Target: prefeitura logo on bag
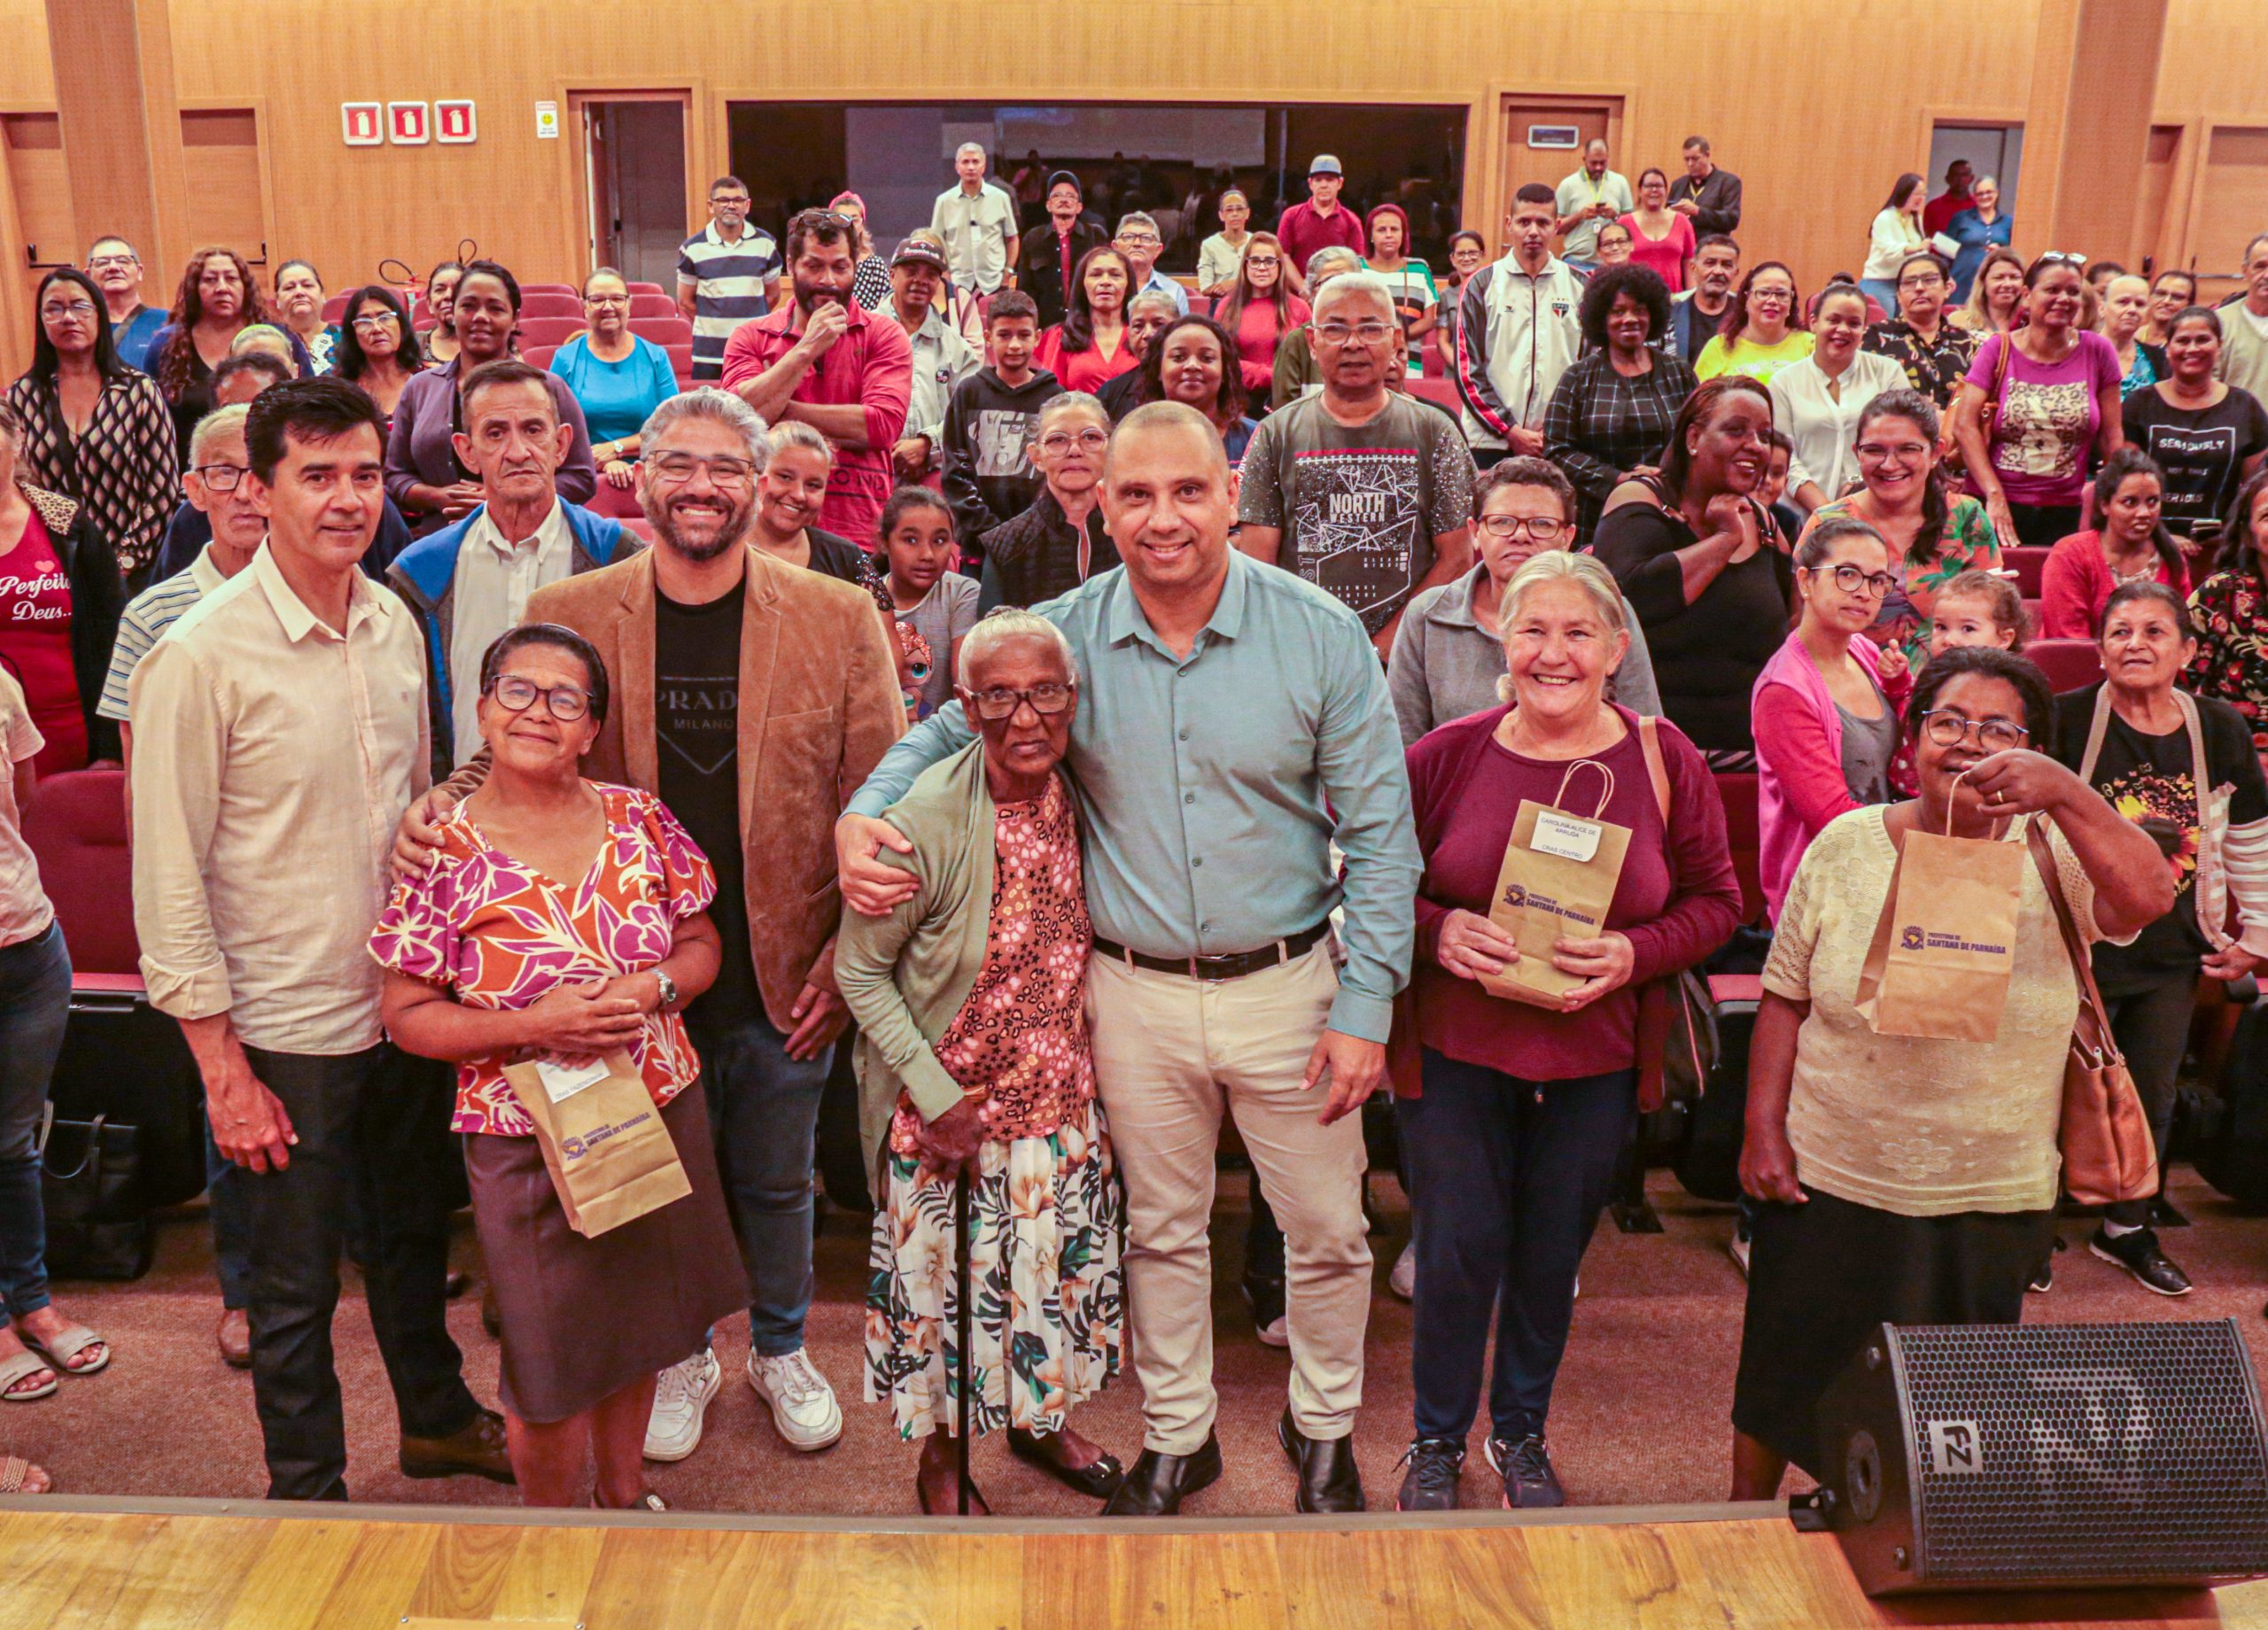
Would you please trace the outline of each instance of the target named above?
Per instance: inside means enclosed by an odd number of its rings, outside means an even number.
[[[1537,892],[1518,882],[1506,884],[1501,896],[1501,904],[1506,908],[1542,912],[1587,928],[1596,927],[1600,919],[1580,908],[1564,904],[1552,896]]]
[[[1973,940],[1959,933],[1927,930],[1917,925],[1907,925],[1900,930],[1899,940],[1900,949],[1907,951],[1950,951],[1989,956],[2003,956],[2008,953],[2008,946]]]

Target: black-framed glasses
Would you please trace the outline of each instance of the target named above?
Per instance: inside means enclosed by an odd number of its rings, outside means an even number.
[[[993,687],[981,692],[963,693],[981,720],[997,722],[1010,719],[1021,706],[1028,702],[1036,712],[1046,718],[1060,714],[1070,706],[1077,690],[1076,685],[1048,682],[1023,690]]]
[[[1807,568],[1816,574],[1821,571],[1829,572],[1837,586],[1844,592],[1852,594],[1864,593],[1873,599],[1883,599],[1899,584],[1899,577],[1887,572],[1868,573],[1854,564],[1844,562],[1829,568]]]
[[[199,477],[208,489],[214,492],[224,493],[235,491],[245,475],[248,473],[246,467],[235,464],[217,463],[192,467],[190,472]]]
[[[585,294],[582,298],[584,304],[590,306],[628,306],[631,302],[631,297],[626,293],[617,294]]]
[[[1931,741],[1941,747],[1953,747],[1972,734],[1980,747],[1988,752],[2007,751],[2022,746],[2028,738],[2028,731],[2000,718],[1976,721],[1947,710],[1934,710],[1922,715],[1923,729]]]
[[[1506,539],[1525,538],[1539,542],[1549,542],[1557,538],[1565,529],[1566,524],[1563,519],[1545,516],[1525,517],[1503,515],[1491,515],[1480,517],[1478,523],[1480,529],[1493,538]]]
[[[522,676],[503,673],[491,679],[485,692],[501,706],[514,713],[524,712],[541,697],[552,718],[563,723],[582,719],[589,711],[590,697],[581,687],[564,684],[545,687]]]

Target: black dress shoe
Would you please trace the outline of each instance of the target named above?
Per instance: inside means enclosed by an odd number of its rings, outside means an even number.
[[[1288,1408],[1278,1422],[1278,1437],[1299,1476],[1295,1510],[1306,1514],[1359,1512],[1366,1508],[1356,1463],[1352,1452],[1351,1436],[1326,1440],[1309,1440],[1297,1430]]]
[[[504,1420],[497,1412],[482,1409],[466,1427],[446,1438],[421,1438],[404,1433],[400,1438],[399,1464],[402,1475],[413,1479],[437,1479],[471,1474],[509,1486],[517,1481],[509,1456]]]
[[[2186,1274],[2163,1252],[2153,1230],[2145,1226],[2114,1237],[2100,1227],[2089,1243],[2091,1254],[2127,1270],[2143,1287],[2163,1296],[2176,1297],[2189,1294],[2193,1286]]]
[[[1047,1454],[1037,1434],[1011,1427],[1008,1432],[1008,1448],[1013,1456],[1034,1466],[1072,1490],[1101,1501],[1112,1495],[1125,1479],[1125,1471],[1115,1456],[1106,1454],[1087,1467],[1072,1468]]]
[[[1177,1515],[1183,1500],[1219,1480],[1223,1468],[1217,1438],[1211,1434],[1198,1450],[1188,1455],[1169,1455],[1145,1448],[1103,1508],[1102,1515],[1161,1517]]]

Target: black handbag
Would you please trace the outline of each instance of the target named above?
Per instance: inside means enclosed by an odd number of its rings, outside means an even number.
[[[49,1273],[58,1279],[134,1280],[147,1273],[152,1259],[151,1228],[140,1198],[140,1167],[136,1129],[97,1116],[92,1122],[57,1121],[51,1103],[44,1111],[39,1146]]]

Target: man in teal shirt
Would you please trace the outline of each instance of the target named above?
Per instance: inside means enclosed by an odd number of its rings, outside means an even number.
[[[1103,483],[1102,509],[1124,564],[1037,609],[1066,633],[1078,662],[1082,688],[1068,757],[1079,790],[1095,948],[1089,972],[1097,1079],[1129,1196],[1129,1309],[1146,1416],[1146,1448],[1107,1511],[1163,1516],[1221,1474],[1211,1367],[1209,1222],[1220,1108],[1225,1099],[1286,1236],[1293,1377],[1278,1436],[1298,1472],[1301,1511],[1359,1510],[1363,1496],[1349,1444],[1361,1384],[1371,1267],[1360,1204],[1364,1153],[1355,1110],[1382,1082],[1392,999],[1408,978],[1420,864],[1397,728],[1378,660],[1355,613],[1320,589],[1230,548],[1237,488],[1216,432],[1187,407],[1163,402],[1139,408],[1117,428]],[[905,853],[905,839],[878,819],[925,768],[973,740],[959,708],[949,705],[891,749],[837,826],[843,897],[853,908],[878,915],[913,891],[907,872],[877,858],[881,846]],[[1344,970],[1337,966],[1328,913],[1344,903]],[[1333,875],[1332,842],[1345,855],[1344,884]]]

